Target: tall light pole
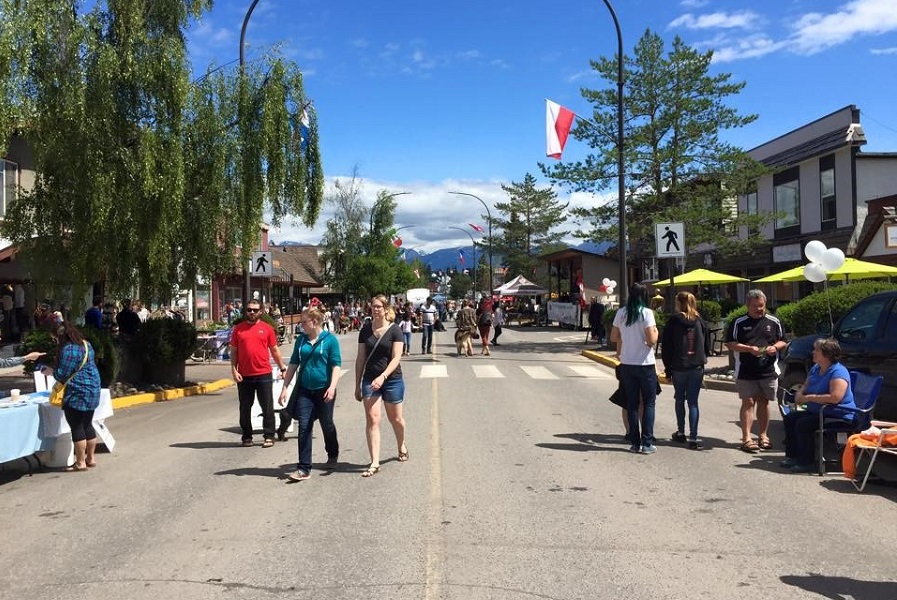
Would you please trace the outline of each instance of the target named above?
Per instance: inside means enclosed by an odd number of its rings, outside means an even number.
[[[618,41],[617,80],[617,149],[618,187],[619,235],[618,243],[620,256],[618,291],[619,306],[622,306],[628,294],[626,233],[625,210],[624,135],[624,102],[623,98],[624,86],[624,55],[623,40],[620,25],[615,12],[609,0],[603,0],[612,17],[615,27]]]
[[[477,260],[476,259],[476,244],[474,240],[472,235],[465,229],[459,227],[449,226],[448,229],[452,229],[464,232],[470,238],[473,248],[474,255],[473,256],[473,278],[474,286],[472,290],[473,299],[476,300],[475,288],[477,280],[476,277]],[[490,292],[491,295],[491,289]]]
[[[489,239],[488,251],[489,263],[489,294],[492,295],[494,288],[494,271],[492,246],[493,248],[492,229],[491,225],[492,223],[491,212],[487,204],[479,197],[470,193],[454,191],[450,191],[449,193],[457,195],[463,195],[475,198],[483,205],[487,212],[488,237]]]
[[[246,13],[241,28],[239,44],[239,66],[240,106],[242,106],[244,100],[246,83],[245,78],[245,56],[244,52],[245,38],[245,34],[249,20],[259,0],[253,0]],[[251,275],[249,269],[244,263],[243,268],[244,275],[243,288],[243,308],[250,299],[250,279]],[[246,185],[244,180],[244,187]],[[246,110],[242,108],[240,110]]]

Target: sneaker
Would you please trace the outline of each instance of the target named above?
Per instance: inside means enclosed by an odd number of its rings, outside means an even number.
[[[797,464],[797,461],[793,458],[789,457],[779,463],[779,466],[786,469],[790,469],[793,466]]]
[[[623,435],[624,439],[624,440],[633,444],[638,441],[638,440],[633,437],[631,433],[627,433]]]
[[[688,448],[691,450],[703,450],[704,446],[699,442],[695,440],[688,442]]]
[[[329,470],[333,470],[337,468],[338,464],[338,456],[330,456],[325,464],[325,469]]]
[[[278,434],[277,437],[277,441],[280,442],[285,442],[287,439],[285,434]]]
[[[630,447],[629,452],[634,453],[638,453],[641,451],[641,447],[637,444],[634,444]]]
[[[254,444],[252,440],[250,439],[246,439],[242,440],[241,445],[243,447],[252,447]]]
[[[310,478],[310,474],[301,470],[297,470],[288,474],[287,478],[291,481],[297,482],[306,480]]]
[[[652,445],[646,445],[641,447],[640,453],[643,454],[652,454],[656,452],[656,446]]]
[[[675,432],[672,436],[671,440],[677,443],[686,443],[687,439],[684,433],[679,432]]]

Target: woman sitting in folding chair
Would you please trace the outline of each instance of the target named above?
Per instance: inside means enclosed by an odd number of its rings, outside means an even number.
[[[815,445],[815,436],[819,423],[819,413],[823,405],[837,405],[837,408],[825,411],[828,418],[852,421],[853,412],[841,408],[856,408],[850,382],[850,374],[846,367],[840,363],[841,347],[835,339],[819,339],[814,343],[813,350],[814,365],[810,370],[806,382],[797,390],[794,400],[796,406],[806,405],[806,410],[792,409],[784,415],[786,458],[780,465],[794,473],[811,473],[817,469],[814,463]]]

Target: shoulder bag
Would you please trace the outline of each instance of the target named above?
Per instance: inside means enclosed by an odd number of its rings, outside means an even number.
[[[86,365],[89,354],[86,340],[84,343],[84,357],[78,369],[64,382],[56,381],[51,391],[49,401],[52,406],[62,407],[66,384],[71,381],[74,376]]]

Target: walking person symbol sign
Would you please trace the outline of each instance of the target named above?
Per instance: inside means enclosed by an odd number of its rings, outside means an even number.
[[[656,253],[657,258],[685,258],[685,249],[684,226],[682,222],[676,223],[655,223]]]

